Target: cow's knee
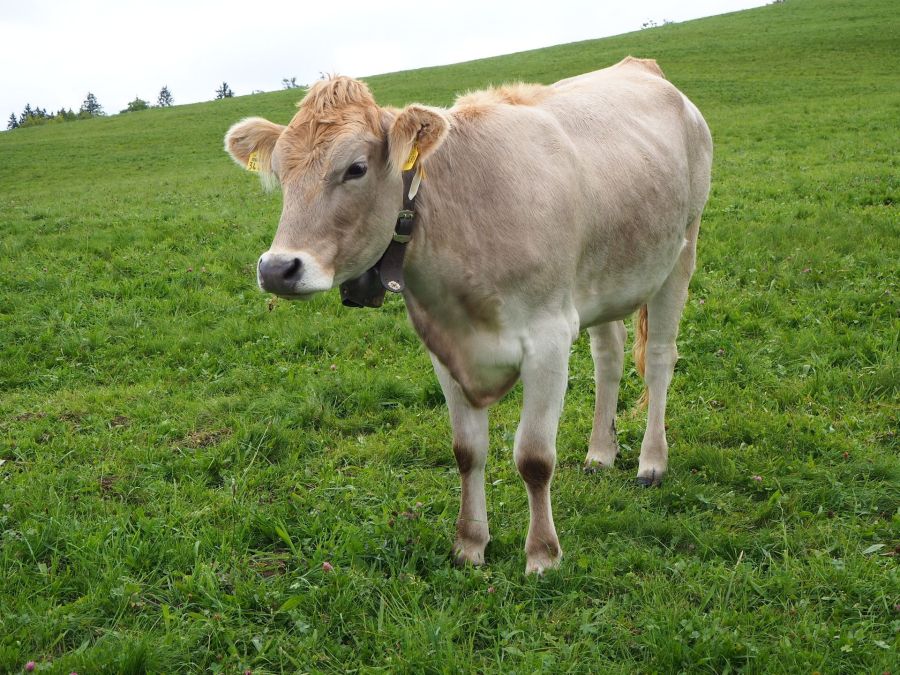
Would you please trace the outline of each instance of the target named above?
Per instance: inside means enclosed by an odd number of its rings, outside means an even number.
[[[552,453],[521,453],[516,458],[516,465],[519,473],[529,490],[542,491],[548,488],[554,472],[554,458]]]
[[[526,573],[541,573],[558,565],[562,553],[553,521],[550,494],[550,486],[554,472],[555,452],[553,447],[526,444],[517,448],[515,455],[516,467],[525,484],[528,493],[531,516],[525,546],[527,560]]]
[[[490,538],[487,517],[484,490],[484,472],[486,452],[476,450],[474,446],[455,438],[453,445],[453,449],[460,475],[461,485],[461,499],[459,515],[456,526],[456,536],[453,548],[454,560],[457,565],[473,564],[478,566],[484,562],[484,550]]]
[[[457,465],[460,475],[464,478],[471,472],[476,461],[476,455],[468,444],[454,440],[453,447],[453,452],[456,459]]]

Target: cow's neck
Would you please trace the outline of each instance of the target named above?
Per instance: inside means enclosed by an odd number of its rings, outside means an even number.
[[[443,164],[439,156],[429,160],[429,172],[416,205],[416,225],[407,253],[404,273],[406,286],[403,295],[412,324],[428,349],[447,367],[472,404],[479,407],[491,404],[503,396],[516,383],[518,372],[505,368],[490,368],[479,362],[481,355],[491,362],[492,356],[472,347],[482,342],[486,335],[497,336],[500,332],[500,299],[491,282],[480,273],[480,268],[477,233],[471,223],[448,212],[451,202],[443,192],[453,190],[451,173],[435,170]]]

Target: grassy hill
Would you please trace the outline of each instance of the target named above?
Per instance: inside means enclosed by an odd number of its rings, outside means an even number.
[[[625,377],[619,427],[622,455],[615,470],[593,477],[580,472],[592,420],[592,367],[586,338],[576,344],[559,440],[553,504],[565,557],[561,570],[542,579],[523,578],[527,499],[510,457],[521,392],[515,391],[493,410],[487,496],[493,538],[483,570],[454,570],[447,562],[459,497],[444,400],[398,298],[377,311],[345,311],[334,292],[305,305],[273,302],[254,289],[254,260],[268,247],[280,212],[280,196],[266,194],[220,150],[229,124],[252,113],[287,122],[298,94],[288,91],[0,133],[0,672],[16,672],[30,659],[49,672],[292,672],[296,670],[670,672],[879,672],[897,667],[900,621],[900,462],[898,458],[898,135],[900,51],[894,3],[887,0],[791,0],[763,8],[619,36],[467,63],[367,78],[381,104],[450,103],[457,92],[512,79],[548,82],[611,64],[627,54],[656,58],[666,73],[705,113],[716,142],[713,190],[701,232],[698,267],[684,319],[669,409],[670,475],[658,491],[633,487],[644,417],[631,409],[641,385],[633,369]]]

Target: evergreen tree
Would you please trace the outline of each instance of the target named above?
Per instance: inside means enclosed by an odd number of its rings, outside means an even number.
[[[15,113],[11,113],[7,126],[7,130],[11,130],[19,127],[19,123],[16,117]]]
[[[221,99],[233,97],[234,95],[233,91],[229,87],[227,82],[223,82],[220,88],[216,90],[216,100]]]
[[[85,114],[88,117],[101,116],[105,114],[95,95],[89,91],[81,107],[80,112]]]
[[[47,123],[52,119],[46,110],[38,106],[32,109],[29,103],[27,104],[19,121],[19,127],[35,126]]]
[[[29,102],[27,103],[20,116],[19,121],[20,126],[25,124],[34,114],[34,112],[31,107]]]
[[[160,91],[158,96],[157,107],[170,107],[174,104],[174,100],[171,93],[165,84]]]

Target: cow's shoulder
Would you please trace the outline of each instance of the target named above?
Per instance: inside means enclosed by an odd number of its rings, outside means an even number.
[[[476,91],[471,91],[458,97],[451,111],[457,118],[476,118],[503,105],[522,106],[536,106],[545,100],[553,91],[550,87],[540,84],[518,82]]]

